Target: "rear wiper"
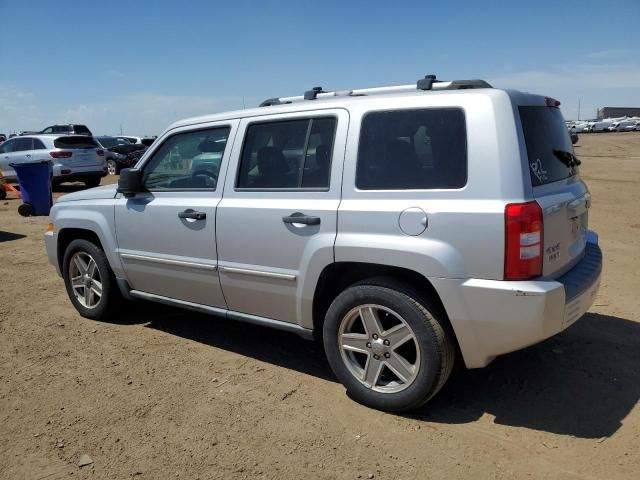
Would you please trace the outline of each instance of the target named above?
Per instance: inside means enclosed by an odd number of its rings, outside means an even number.
[[[554,155],[568,167],[571,168],[571,167],[580,166],[581,162],[572,152],[561,150],[554,149],[553,151]]]

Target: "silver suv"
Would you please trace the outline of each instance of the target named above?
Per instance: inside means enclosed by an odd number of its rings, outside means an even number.
[[[118,185],[64,195],[52,209],[50,230],[45,235],[48,258],[64,278],[69,298],[81,315],[96,319],[107,316],[120,298],[150,300],[323,339],[326,355],[335,374],[355,399],[374,408],[396,411],[418,408],[439,391],[459,359],[469,368],[483,367],[499,355],[529,346],[560,332],[580,318],[591,305],[599,285],[602,257],[595,233],[586,230],[590,196],[578,173],[578,163],[556,99],[494,88],[482,80],[441,82],[430,76],[412,85],[333,92],[312,89],[301,96],[266,100],[260,108],[199,117],[175,123],[161,135],[133,169],[122,171]]]

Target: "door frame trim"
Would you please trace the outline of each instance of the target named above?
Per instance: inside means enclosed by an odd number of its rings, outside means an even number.
[[[199,269],[213,271],[217,270],[217,265],[208,264],[197,262],[186,261],[170,259],[158,257],[141,255],[124,253],[120,253],[120,258],[127,260],[137,260],[169,265],[179,266]]]
[[[130,290],[128,294],[135,298],[141,299],[192,310],[208,314],[223,316],[228,319],[264,326],[296,334],[307,340],[314,340],[314,335],[313,330],[308,329],[296,324],[259,316],[224,309],[190,302],[135,290]]]
[[[223,266],[219,268],[221,272],[251,275],[268,278],[287,280],[292,281],[296,280],[297,276],[293,274],[289,274],[272,272],[267,271],[250,269],[234,267]]]

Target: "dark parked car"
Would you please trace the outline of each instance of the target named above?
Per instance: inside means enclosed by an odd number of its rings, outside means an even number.
[[[44,134],[52,134],[81,135],[94,136],[91,132],[85,125],[75,124],[60,124],[58,125],[53,125],[48,127],[37,133]]]
[[[120,170],[124,168],[128,168],[135,165],[147,147],[141,144],[132,144],[124,137],[118,137],[102,136],[95,139],[105,148],[105,153],[108,173],[111,175],[119,174]]]

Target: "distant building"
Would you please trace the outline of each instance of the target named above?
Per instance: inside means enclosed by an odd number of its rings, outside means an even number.
[[[597,110],[597,118],[600,119],[614,117],[612,118],[628,116],[629,117],[640,116],[640,108],[624,107],[604,107]]]

